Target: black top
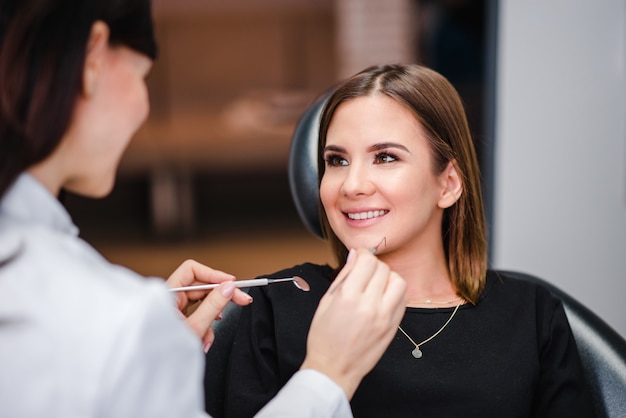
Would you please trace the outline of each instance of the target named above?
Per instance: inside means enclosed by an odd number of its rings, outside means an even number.
[[[363,380],[351,402],[354,417],[586,417],[593,416],[591,398],[587,392],[577,349],[561,302],[539,285],[506,277],[499,273],[489,272],[485,290],[477,305],[463,304],[447,327],[431,341],[421,346],[423,357],[416,360],[411,353],[415,346],[399,331],[378,364]],[[305,264],[264,277],[301,276],[311,285],[311,292],[303,292],[288,283],[250,289],[254,302],[243,310],[231,356],[228,380],[225,391],[225,417],[250,417],[269,401],[297,370],[304,360],[307,334],[318,302],[330,284],[331,270],[328,266]],[[455,308],[408,308],[400,326],[418,343],[433,335],[450,317]]]

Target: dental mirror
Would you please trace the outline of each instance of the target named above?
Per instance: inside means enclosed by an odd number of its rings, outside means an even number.
[[[275,278],[277,279],[267,278],[234,281],[236,287],[241,288],[260,286],[265,286],[270,284],[286,282],[291,282],[299,289],[306,292],[310,291],[310,286],[301,276],[294,276],[287,278]],[[214,283],[212,284],[187,286],[179,287],[168,289],[173,292],[212,289],[219,286],[219,284]]]

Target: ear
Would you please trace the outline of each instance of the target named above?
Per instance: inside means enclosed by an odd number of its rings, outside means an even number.
[[[438,202],[438,207],[445,209],[454,205],[461,195],[463,190],[461,179],[456,168],[456,161],[452,160],[448,164],[444,171],[439,176],[440,181],[443,188]]]
[[[95,91],[104,66],[109,39],[109,28],[103,21],[96,21],[92,26],[87,46],[83,71],[83,95],[88,98],[92,96]]]

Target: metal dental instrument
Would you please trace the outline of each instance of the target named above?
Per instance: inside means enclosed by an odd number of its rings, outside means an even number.
[[[382,237],[384,238],[374,247],[369,249],[372,254],[376,254],[379,248],[382,244],[385,244],[386,247],[386,237]]]
[[[294,276],[289,278],[279,278],[275,279],[269,278],[265,278],[234,281],[236,287],[241,288],[260,286],[265,286],[271,284],[285,282],[291,282],[299,289],[303,291],[309,291],[311,286],[302,278],[298,276]],[[173,292],[185,291],[202,290],[209,290],[218,287],[220,284],[215,284],[197,285],[179,287],[168,289]]]

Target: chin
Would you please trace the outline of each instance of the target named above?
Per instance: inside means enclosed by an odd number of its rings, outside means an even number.
[[[108,182],[101,182],[93,184],[84,184],[68,186],[65,187],[65,190],[74,194],[89,198],[98,199],[104,198],[110,194],[112,190],[114,185],[113,180]]]
[[[112,188],[109,188],[107,191],[95,193],[87,196],[88,197],[95,199],[101,199],[107,197],[111,192]]]
[[[92,195],[89,197],[100,199],[100,198],[104,198],[106,197],[112,192],[114,183],[112,181],[111,183],[106,185],[102,185],[101,187],[96,189]]]
[[[379,251],[386,247],[386,241],[385,237],[383,237],[376,235],[378,236],[373,236],[356,238],[352,238],[345,240],[341,240],[347,248],[365,248],[372,249],[377,248]]]

